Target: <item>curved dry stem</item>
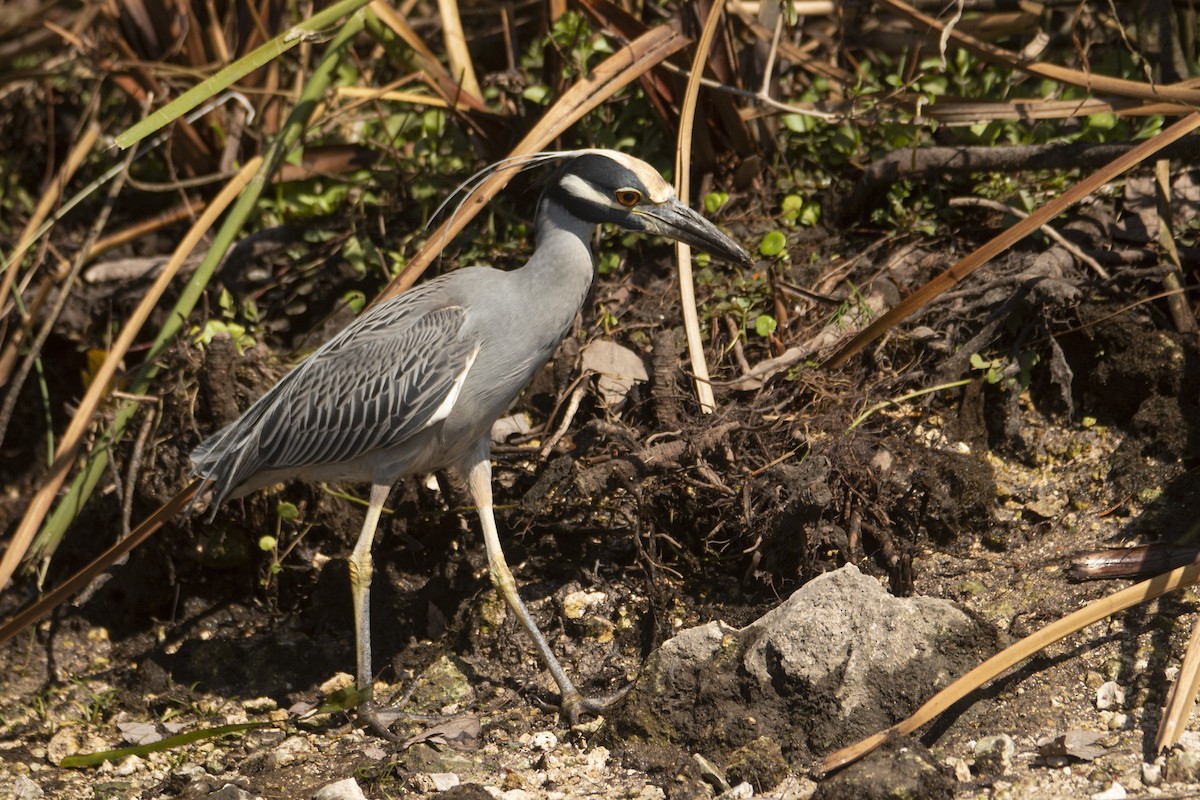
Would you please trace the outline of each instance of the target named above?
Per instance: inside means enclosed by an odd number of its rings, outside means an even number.
[[[724,0],[717,0],[710,9],[693,57],[691,71],[682,104],[676,156],[676,191],[680,202],[687,205],[689,201],[690,156],[700,82],[724,6]],[[694,384],[701,412],[705,414],[713,413],[716,407],[702,340],[696,304],[690,245],[676,241],[675,245],[683,317]]]

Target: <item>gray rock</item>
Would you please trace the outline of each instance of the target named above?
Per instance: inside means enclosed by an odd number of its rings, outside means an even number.
[[[852,565],[812,580],[775,609],[741,630],[716,622],[683,631],[652,654],[625,703],[612,716],[614,741],[631,738],[654,744],[671,744],[724,761],[732,752],[763,736],[777,743],[786,759],[796,766],[888,726],[911,713],[935,691],[997,649],[997,634],[947,601],[928,598],[895,598]]]
[[[1004,734],[982,737],[977,743],[974,752],[974,772],[979,775],[989,777],[997,777],[1008,773],[1012,768],[1016,750],[1015,743],[1011,736]]]
[[[818,785],[812,800],[907,800],[914,797],[923,800],[951,800],[954,794],[954,781],[938,768],[928,750],[917,742],[911,741],[875,751],[863,759],[832,775]]]
[[[220,788],[214,791],[209,794],[207,800],[255,800],[255,796],[243,788],[233,783],[226,783]]]
[[[40,786],[27,776],[18,775],[10,788],[14,800],[38,800],[44,796],[44,793]]]
[[[366,800],[364,793],[357,783],[353,778],[346,778],[321,787],[313,795],[313,800]]]

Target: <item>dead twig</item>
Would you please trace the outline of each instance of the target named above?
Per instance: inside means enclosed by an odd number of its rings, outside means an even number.
[[[1085,253],[1077,246],[1067,239],[1049,224],[1040,225],[1041,232],[1054,241],[1078,260],[1087,265],[1101,278],[1105,280],[1111,279],[1109,273],[1093,258]],[[950,207],[978,207],[1009,214],[1019,219],[1025,219],[1029,214],[1017,208],[987,198],[971,197],[956,197],[949,200]]]

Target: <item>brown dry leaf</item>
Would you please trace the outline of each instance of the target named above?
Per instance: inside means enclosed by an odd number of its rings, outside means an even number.
[[[1038,741],[1037,745],[1039,754],[1043,759],[1054,760],[1070,758],[1082,761],[1091,761],[1105,755],[1109,749],[1095,744],[1108,736],[1106,732],[1080,731],[1076,730],[1055,736],[1048,736]]]
[[[602,399],[608,407],[615,408],[623,402],[635,383],[648,381],[649,377],[644,363],[639,355],[628,348],[606,339],[595,339],[582,350],[581,358],[583,371],[599,374],[598,386]]]
[[[408,749],[416,744],[425,743],[435,747],[449,746],[461,750],[473,750],[478,748],[480,743],[481,727],[480,720],[474,716],[463,716],[454,718],[429,728],[406,740],[402,745],[402,749]]]

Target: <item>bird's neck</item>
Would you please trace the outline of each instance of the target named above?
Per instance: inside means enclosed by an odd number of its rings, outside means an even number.
[[[536,249],[532,257],[520,271],[531,283],[536,293],[530,296],[552,301],[560,297],[573,306],[572,317],[584,300],[590,288],[594,273],[594,259],[591,244],[596,225],[571,214],[559,204],[543,197],[536,218]]]

